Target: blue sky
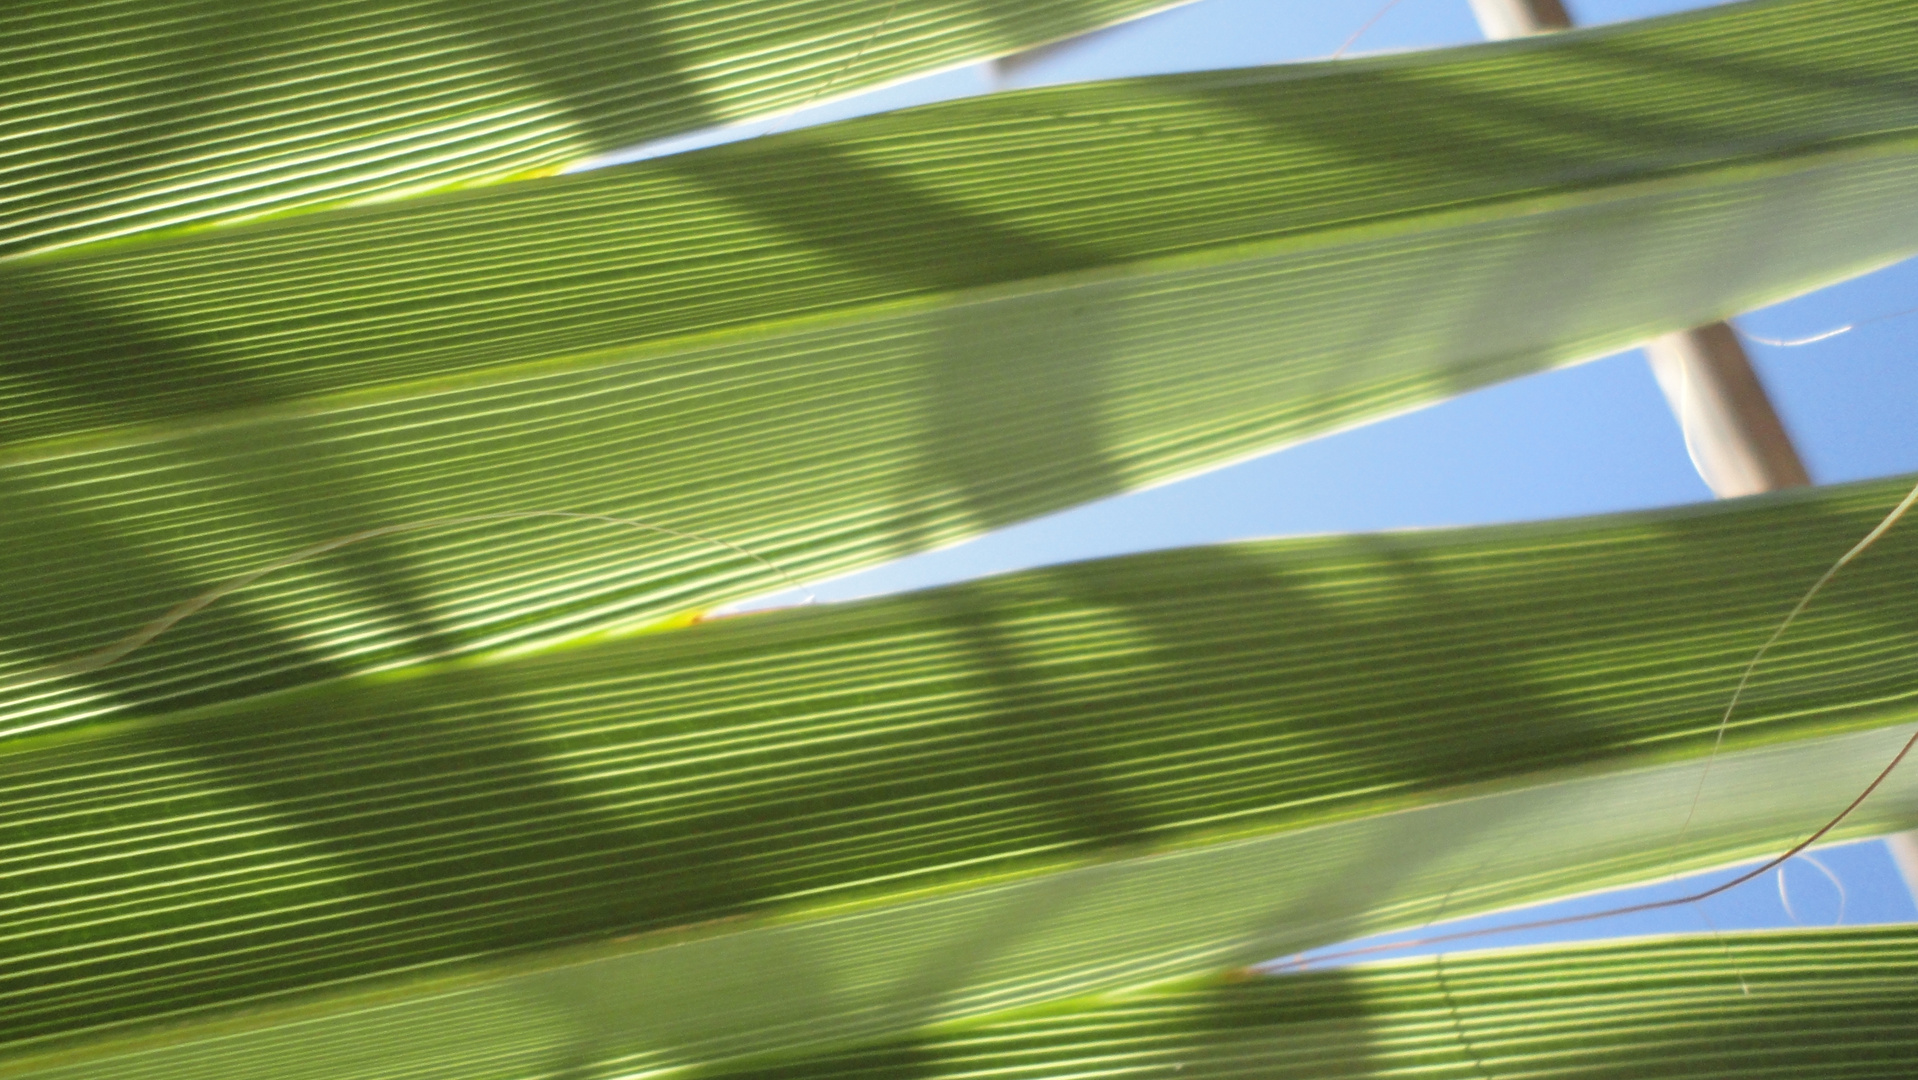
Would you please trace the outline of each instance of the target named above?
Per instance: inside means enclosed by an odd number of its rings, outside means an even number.
[[[1041,518],[961,545],[814,586],[821,602],[881,594],[1033,566],[1153,549],[1256,537],[1532,520],[1674,505],[1711,498],[1689,463],[1682,437],[1640,354],[1633,351],[1487,388],[1423,410],[1310,441],[1238,465]],[[1918,438],[1912,437],[1918,373],[1906,350],[1918,334],[1918,315],[1894,315],[1918,307],[1918,259],[1736,318],[1738,328],[1761,337],[1795,339],[1858,322],[1857,330],[1798,348],[1750,344],[1752,356],[1816,483],[1828,483],[1918,471]],[[1016,86],[1326,58],[1374,18],[1351,53],[1442,47],[1481,40],[1464,0],[1232,0],[1202,0],[1121,27],[1020,73]],[[1566,938],[1790,925],[1845,923],[1911,920],[1918,915],[1881,842],[1872,841],[1824,851],[1820,868],[1799,860],[1786,867],[1788,913],[1774,874],[1704,905],[1538,933],[1480,939],[1487,946]],[[995,89],[992,74],[981,66],[959,69],[771,120],[688,137],[615,156],[626,160]],[[1572,0],[1568,5],[1580,24],[1602,23],[1710,6],[1693,0]],[[1695,891],[1696,883],[1666,883],[1623,894],[1582,898],[1523,916],[1537,918]],[[760,603],[791,603],[798,597],[784,594]]]

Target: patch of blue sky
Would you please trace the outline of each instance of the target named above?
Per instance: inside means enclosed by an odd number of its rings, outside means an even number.
[[[1702,873],[1463,918],[1435,921],[1417,928],[1365,937],[1275,960],[1260,969],[1272,973],[1314,970],[1389,959],[1580,941],[1660,935],[1733,934],[1739,931],[1796,927],[1814,928],[1908,923],[1918,919],[1918,905],[1904,888],[1868,888],[1861,885],[1898,880],[1896,868],[1882,841],[1868,840],[1817,848],[1749,882],[1702,901],[1622,916],[1585,918],[1609,911],[1695,895],[1754,868],[1761,860]]]

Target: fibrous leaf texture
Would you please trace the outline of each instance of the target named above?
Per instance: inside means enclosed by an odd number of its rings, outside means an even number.
[[[162,228],[207,224],[553,170],[631,144],[777,112],[1093,29],[1165,5],[1150,0],[1067,0],[1042,4],[981,0],[592,0],[551,4],[496,0],[23,0],[0,16],[0,255],[45,251]]]
[[[1780,849],[1820,824],[1890,758],[1914,722],[1907,665],[1918,631],[1912,534],[1891,534],[1810,610],[1766,663],[1704,785],[1699,762],[1746,658],[1808,582],[1897,498],[1896,486],[1879,483],[1722,507],[1569,523],[1193,549],[1047,570],[860,604],[746,617],[526,659],[322,685],[190,712],[13,739],[6,754],[8,967],[0,1011],[15,1048],[80,1062],[52,1075],[283,1077],[293,1054],[347,1078],[376,1030],[381,1066],[408,1076],[531,1076],[573,1061],[584,1077],[687,1064],[989,1015],[1014,1006],[1218,970],[1376,930]],[[1850,829],[1893,828],[1918,817],[1918,780],[1903,772],[1867,804]],[[191,1021],[158,1043],[130,1035],[158,1018]]]
[[[914,1072],[1082,1070],[1091,1032],[1109,1032],[1113,1068],[1225,1074],[1254,1060],[1315,1075],[1567,1073],[1698,1076],[1798,1068],[1817,1039],[1874,1039],[1853,1075],[1912,1057],[1885,1002],[1910,946],[1899,934],[1646,943],[1145,991],[1356,935],[1778,850],[1829,819],[1911,735],[1918,540],[1896,530],[1847,569],[1765,659],[1703,781],[1723,707],[1746,662],[1811,581],[1879,520],[1910,479],[1622,518],[1402,535],[1259,542],[1052,568],[901,597],[682,625],[720,602],[928,547],[1736,312],[1918,251],[1918,28],[1906,0],[1793,0],[1438,54],[1145,79],[995,95],[570,176],[523,176],[610,145],[770,110],[1134,15],[1150,4],[740,3],[519,5],[402,0],[250,5],[101,1],[3,14],[0,269],[0,895],[0,1076],[60,1080],[590,1080],[676,1069]],[[57,667],[217,583],[315,543],[435,519],[290,566],[105,668]],[[1900,772],[1839,831],[1849,835],[1918,821],[1918,779]],[[610,515],[666,530],[634,529],[522,511]],[[1761,1004],[1723,1003],[1735,967]]]
[[[1025,1079],[1077,1076],[1203,1080],[1233,1077],[1309,1080],[1412,1075],[1450,1080],[1513,1076],[1707,1080],[1764,1076],[1895,1080],[1910,1075],[1918,1029],[1918,934],[1902,928],[1817,934],[1741,934],[1429,959],[1294,977],[1212,985],[1084,1003],[1027,1018],[777,1063],[701,1074],[716,1079],[864,1080],[879,1077],[921,1080],[986,1076]]]
[[[1660,22],[1438,54],[1148,79],[1016,93],[887,115],[620,168],[0,264],[0,534],[16,568],[0,617],[15,673],[94,647],[214,581],[340,534],[425,518],[536,509],[613,513],[742,545],[799,578],[852,568],[1179,475],[1520,373],[1595,355],[1883,263],[1918,249],[1918,33],[1902,0],[1794,0]],[[277,577],[109,672],[9,704],[9,729],[179,703],[660,619],[782,584],[777,575],[722,546],[548,521],[387,537]]]

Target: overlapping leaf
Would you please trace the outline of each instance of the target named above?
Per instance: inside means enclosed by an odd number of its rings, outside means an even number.
[[[1807,934],[1742,934],[1447,957],[1290,977],[1211,985],[1086,1003],[1009,1022],[934,1034],[755,1068],[715,1069],[712,1078],[798,1080],[926,1080],[986,1076],[1019,1080],[1071,1076],[1212,1080],[1229,1077],[1306,1080],[1414,1075],[1444,1080],[1518,1076],[1709,1080],[1760,1076],[1900,1080],[1918,1070],[1918,932],[1902,928]]]
[[[9,334],[0,344],[0,535],[9,550],[13,586],[0,600],[0,633],[15,675],[105,642],[212,583],[313,542],[423,518],[539,508],[613,513],[742,545],[799,577],[852,567],[1231,459],[1528,370],[1589,356],[1862,269],[1918,248],[1918,33],[1898,0],[1790,0],[1653,24],[1428,56],[1151,79],[1008,95],[880,117],[606,172],[291,219],[81,256],[16,260],[0,268]],[[781,584],[777,575],[722,545],[547,521],[423,532],[361,545],[292,571],[105,673],[9,693],[8,728],[211,697],[656,618]]]
[[[1899,484],[1876,483],[1698,510],[1555,524],[1380,537],[1274,542],[1114,559],[843,607],[775,613],[518,660],[308,688],[216,708],[14,740],[5,756],[5,968],[0,1015],[26,1074],[179,1077],[434,1076],[610,1075],[978,1016],[1022,1004],[1217,969],[1388,927],[1780,848],[1825,820],[1888,760],[1916,718],[1908,659],[1918,641],[1918,533],[1892,533],[1833,584],[1761,671],[1679,844],[1721,707],[1747,658],[1812,579],[1898,498]],[[1918,777],[1905,772],[1868,804],[1857,829],[1918,821]],[[168,1035],[120,1038],[160,1018],[197,1021]]]
[[[485,0],[25,0],[0,13],[0,256],[45,250],[167,226],[228,220],[326,203],[390,196],[553,168],[635,143],[796,106],[1089,30],[1164,5],[1162,0],[1072,0],[1035,4],[1004,0],[573,0],[562,3]]]

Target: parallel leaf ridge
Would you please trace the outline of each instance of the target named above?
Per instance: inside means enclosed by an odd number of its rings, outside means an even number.
[[[1084,0],[1036,5],[993,0],[591,0],[538,6],[504,0],[31,0],[0,15],[0,255],[43,251],[170,227],[214,223],[536,173],[645,141],[780,111],[918,74],[1080,33],[1151,10],[1156,0]]]
[[[1579,522],[1200,548],[1061,567],[882,600],[727,620],[682,631],[397,679],[353,680],[201,710],[4,743],[7,843],[0,853],[9,962],[0,993],[6,1036],[18,1039],[168,1012],[270,999],[305,987],[624,934],[888,895],[1294,828],[1428,802],[1471,782],[1499,785],[1565,768],[1627,765],[1701,753],[1749,652],[1830,556],[1870,525],[1898,485],[1879,482],[1739,505]],[[1907,658],[1918,641],[1918,534],[1893,532],[1805,615],[1767,663],[1732,731],[1731,748],[1910,720]],[[1641,874],[1667,856],[1641,852]]]
[[[803,578],[841,572],[1611,349],[1845,276],[1918,249],[1918,32],[1896,0],[1787,0],[1498,47],[1037,90],[902,112],[621,168],[10,260],[0,280],[0,536],[16,572],[0,602],[1,680],[100,646],[213,583],[343,533],[428,518],[529,510],[602,512],[728,540]],[[284,573],[99,677],[4,702],[3,731],[172,708],[461,653],[534,646],[692,612],[781,584],[777,576],[718,545],[641,542],[621,530],[529,525],[423,533],[362,546]]]
[[[1208,1078],[1291,1078],[1421,1076],[1478,1080],[1486,1076],[1591,1076],[1699,1080],[1773,1074],[1851,1080],[1904,1078],[1918,1053],[1918,1004],[1909,990],[1918,975],[1918,935],[1907,927],[1782,934],[1736,934],[1451,956],[1329,972],[1203,986],[1058,1007],[1023,1019],[934,1033],[769,1065],[709,1069],[698,1074],[715,1080],[913,1078],[1102,1076]]]

